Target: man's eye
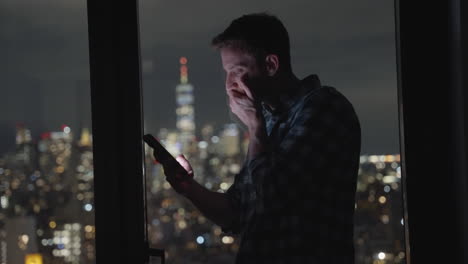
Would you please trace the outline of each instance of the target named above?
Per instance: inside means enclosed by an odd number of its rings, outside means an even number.
[[[235,76],[239,75],[239,72],[235,70],[234,70],[230,72],[230,75],[235,75]]]
[[[237,74],[241,74],[245,71],[241,68],[237,68],[234,72]]]

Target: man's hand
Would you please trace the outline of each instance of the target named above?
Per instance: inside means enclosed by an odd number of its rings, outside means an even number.
[[[179,166],[175,166],[175,164],[163,164],[164,172],[166,176],[166,180],[171,184],[175,191],[185,196],[190,189],[193,183],[194,172],[190,164],[182,154],[176,157],[177,162],[184,168],[179,170]]]
[[[227,93],[229,97],[229,102],[231,110],[248,128],[249,131],[255,131],[259,126],[263,125],[264,120],[261,111],[260,101],[255,95],[251,89],[244,84],[246,83],[239,79],[236,83],[238,84],[237,89],[232,88],[227,90]]]
[[[229,95],[231,111],[240,118],[242,122],[248,127],[249,133],[249,148],[247,158],[250,160],[260,153],[267,151],[267,136],[264,117],[261,111],[260,103],[251,89],[248,88],[243,81],[238,81],[238,87],[242,91],[238,91],[235,89],[228,89],[228,95]]]
[[[164,171],[167,180],[176,191],[184,196],[188,199],[208,218],[220,226],[230,226],[234,219],[240,218],[239,217],[236,212],[231,206],[226,194],[212,191],[207,189],[193,179],[194,173],[190,164],[183,155],[179,155],[174,162],[178,162],[183,167],[182,171],[175,171],[178,166],[164,165]]]

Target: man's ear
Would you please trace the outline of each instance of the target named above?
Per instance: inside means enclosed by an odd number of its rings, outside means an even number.
[[[274,76],[277,72],[279,68],[279,60],[277,55],[273,54],[270,54],[266,56],[265,61],[266,70],[268,75],[270,76]]]

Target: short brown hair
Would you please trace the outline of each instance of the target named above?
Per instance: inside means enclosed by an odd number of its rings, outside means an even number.
[[[218,49],[226,47],[236,48],[247,52],[255,57],[259,63],[263,61],[267,54],[277,54],[280,64],[280,69],[287,72],[291,71],[290,52],[290,45],[288,32],[280,20],[276,16],[265,13],[255,13],[242,16],[232,21],[230,25],[221,33],[214,37],[211,44]]]

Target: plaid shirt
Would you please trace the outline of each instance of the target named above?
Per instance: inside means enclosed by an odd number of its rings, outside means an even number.
[[[240,247],[236,257],[236,263],[320,263],[347,264],[354,263],[353,231],[356,185],[361,144],[361,133],[359,121],[351,103],[333,87],[322,86],[316,75],[311,75],[302,81],[303,96],[297,95],[282,99],[283,103],[273,111],[263,104],[263,114],[265,118],[270,151],[257,155],[253,159],[245,161],[241,171],[235,176],[235,180],[226,193],[233,209],[239,211],[239,217],[228,227],[223,227],[223,232],[241,235]]]

